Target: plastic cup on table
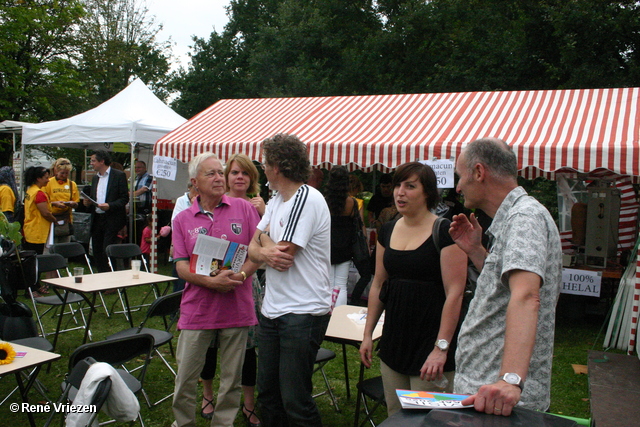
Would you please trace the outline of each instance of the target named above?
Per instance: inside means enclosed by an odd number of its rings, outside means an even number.
[[[73,274],[75,281],[75,283],[82,283],[82,277],[84,274],[84,268],[82,267],[74,267],[73,270]]]
[[[131,261],[132,275],[133,279],[138,279],[139,277],[140,270],[141,266],[141,261],[139,260],[133,260]]]

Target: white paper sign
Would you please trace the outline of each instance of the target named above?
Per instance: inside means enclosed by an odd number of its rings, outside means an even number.
[[[563,269],[561,291],[562,293],[587,296],[599,297],[601,288],[602,272],[574,269]]]
[[[169,157],[161,156],[154,156],[153,161],[152,175],[157,178],[161,178],[169,180],[175,181],[177,172],[177,159]]]
[[[454,188],[454,172],[455,166],[453,161],[444,159],[437,160],[425,160],[420,162],[431,167],[435,173],[437,181],[437,187],[442,189],[447,188]]]

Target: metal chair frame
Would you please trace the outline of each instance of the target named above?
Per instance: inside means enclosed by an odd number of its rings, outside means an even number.
[[[140,259],[145,272],[149,272],[147,263],[138,245],[134,243],[109,244],[105,249],[105,253],[107,257],[109,268],[113,271],[117,271],[117,260],[122,260],[123,262],[127,260]],[[114,311],[115,301],[112,307],[112,313],[123,313],[127,319],[131,322],[127,309],[125,300],[126,288],[121,289],[117,289],[120,303],[122,307],[122,311]],[[147,306],[150,304],[145,304],[146,299],[149,295],[148,293],[144,298],[140,305],[129,307],[129,311],[135,311],[140,310],[142,306]],[[160,294],[160,293],[156,284],[152,284],[151,287],[154,297],[157,298]]]
[[[331,350],[320,347],[316,355],[315,364],[318,365],[314,368],[313,373],[320,371],[323,377],[326,386],[326,390],[316,394],[311,397],[315,398],[322,395],[329,394],[334,406],[335,410],[339,413],[341,412],[336,398],[329,383],[328,378],[324,370],[324,366],[331,360],[336,359],[336,354]]]
[[[82,295],[71,292],[65,292],[61,295],[54,289],[56,295],[35,297],[31,288],[27,288],[32,302],[37,321],[43,337],[47,336],[79,329],[87,329],[87,324],[80,304],[86,300]],[[47,333],[41,320],[48,312],[61,306],[61,311],[58,315],[70,314],[71,317],[78,326]],[[67,263],[65,258],[58,254],[46,254],[44,255],[37,255],[37,270],[38,274],[48,272],[55,272],[58,277],[60,277],[59,269],[67,269]],[[38,311],[37,304],[41,304],[49,306],[41,315]],[[80,314],[83,324],[79,325],[76,317],[76,313]],[[63,304],[69,306],[69,312],[64,312]],[[79,304],[78,310],[73,310],[73,304]],[[89,330],[88,334],[91,339],[91,331]],[[64,299],[66,293],[66,303]]]
[[[173,334],[170,330],[177,318],[179,312],[181,299],[183,290],[167,295],[158,297],[149,307],[145,318],[137,328],[131,328],[118,332],[107,337],[106,340],[115,339],[142,334],[149,334],[153,336],[155,342],[153,352],[158,356],[173,375],[175,378],[176,372],[158,349],[162,346],[168,344],[172,355],[175,356],[172,344]],[[164,326],[164,330],[156,329],[145,327],[147,321],[154,317],[162,317]],[[151,402],[146,391],[142,388],[142,393],[149,408],[157,405],[173,396],[173,392],[154,403]],[[145,364],[150,362],[156,356],[152,356]],[[143,367],[141,366],[128,372],[132,372]]]
[[[384,390],[381,376],[371,378],[367,379],[357,384],[358,392],[360,393],[363,409],[366,416],[362,423],[358,424],[360,414],[359,408],[356,409],[355,418],[355,425],[362,427],[368,422],[370,423],[372,427],[377,427],[372,418],[376,410],[381,406],[386,407],[386,402],[384,394]],[[370,409],[367,403],[367,397],[375,402],[375,405]]]

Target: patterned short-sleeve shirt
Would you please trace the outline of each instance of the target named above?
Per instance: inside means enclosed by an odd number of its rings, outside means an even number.
[[[529,409],[545,411],[549,406],[555,320],[555,311],[562,275],[561,245],[557,227],[547,209],[532,197],[520,186],[509,193],[500,206],[487,232],[492,240],[490,251],[478,280],[476,292],[460,331],[456,356],[456,374],[454,388],[456,393],[475,394],[480,386],[498,381],[503,355],[507,306],[510,300],[509,271],[522,270],[533,272],[542,278],[536,340],[527,376],[524,381],[524,388],[519,405]]]

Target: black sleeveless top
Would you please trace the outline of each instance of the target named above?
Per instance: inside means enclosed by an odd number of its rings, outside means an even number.
[[[416,249],[403,251],[390,248],[389,244],[391,235],[398,220],[383,224],[379,234],[378,241],[385,249],[383,260],[389,279],[385,285],[385,320],[381,339],[379,356],[391,369],[403,375],[418,376],[422,366],[434,347],[439,330],[442,310],[446,297],[442,281],[439,255],[431,236]],[[454,243],[449,234],[450,220],[443,220],[439,228],[440,248],[442,249]],[[453,371],[455,367],[454,359],[456,343],[455,336],[447,355],[444,371]]]
[[[357,203],[354,198],[354,208],[351,215],[331,216],[331,264],[333,265],[342,263],[351,260],[353,256],[353,245],[355,237],[354,214],[359,214],[357,208]]]

